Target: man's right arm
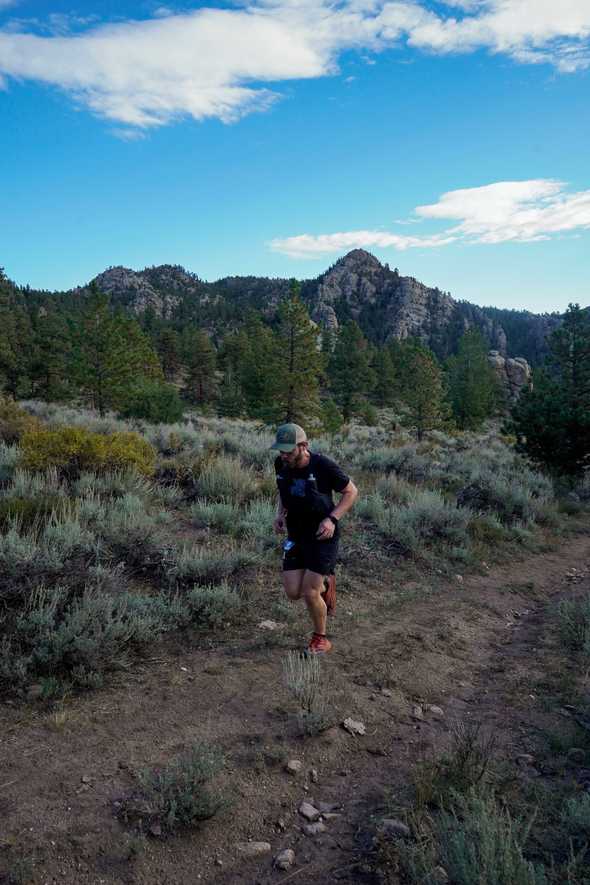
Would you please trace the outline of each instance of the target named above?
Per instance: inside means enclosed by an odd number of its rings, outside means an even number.
[[[286,529],[286,519],[287,511],[282,502],[280,494],[277,497],[276,516],[273,525],[274,531],[278,534],[284,533]]]

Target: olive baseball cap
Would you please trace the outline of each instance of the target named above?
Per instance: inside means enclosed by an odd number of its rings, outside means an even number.
[[[290,452],[300,443],[307,441],[307,436],[302,427],[294,423],[286,423],[277,428],[275,441],[270,449],[286,452]]]

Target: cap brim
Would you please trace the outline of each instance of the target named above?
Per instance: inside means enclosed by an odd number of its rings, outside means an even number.
[[[274,443],[270,448],[271,450],[275,450],[283,452],[291,452],[297,445],[297,443],[290,444],[278,443]]]

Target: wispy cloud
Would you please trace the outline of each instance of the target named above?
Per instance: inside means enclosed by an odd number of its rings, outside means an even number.
[[[470,52],[482,48],[507,55],[521,63],[548,62],[567,73],[590,66],[590,1],[582,0],[472,0],[448,0],[437,5],[438,12],[422,0],[257,0],[241,8],[202,8],[181,14],[161,5],[151,19],[98,25],[55,14],[37,26],[9,22],[0,32],[0,76],[40,81],[64,90],[96,114],[127,127],[150,128],[188,116],[198,120],[211,116],[229,122],[251,112],[268,109],[280,96],[269,84],[334,74],[338,69],[338,59],[344,51],[358,50],[364,58],[406,42],[409,46],[435,53]]]
[[[590,229],[590,191],[568,192],[564,183],[550,179],[498,182],[480,187],[454,190],[443,194],[436,203],[416,207],[414,221],[424,220],[453,221],[460,222],[436,234],[409,236],[380,231],[362,230],[315,235],[305,234],[272,240],[269,245],[272,250],[295,257],[311,258],[354,248],[391,248],[401,251],[411,248],[434,248],[460,242],[492,244],[511,241],[524,242],[547,239],[556,235]]]

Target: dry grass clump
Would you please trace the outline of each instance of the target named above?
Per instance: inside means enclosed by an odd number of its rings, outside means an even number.
[[[283,662],[283,674],[285,685],[295,698],[299,705],[297,720],[299,729],[302,734],[311,736],[319,733],[332,725],[334,721],[335,712],[331,700],[326,675],[323,671],[319,657],[312,655],[305,655],[295,652],[289,652]]]

